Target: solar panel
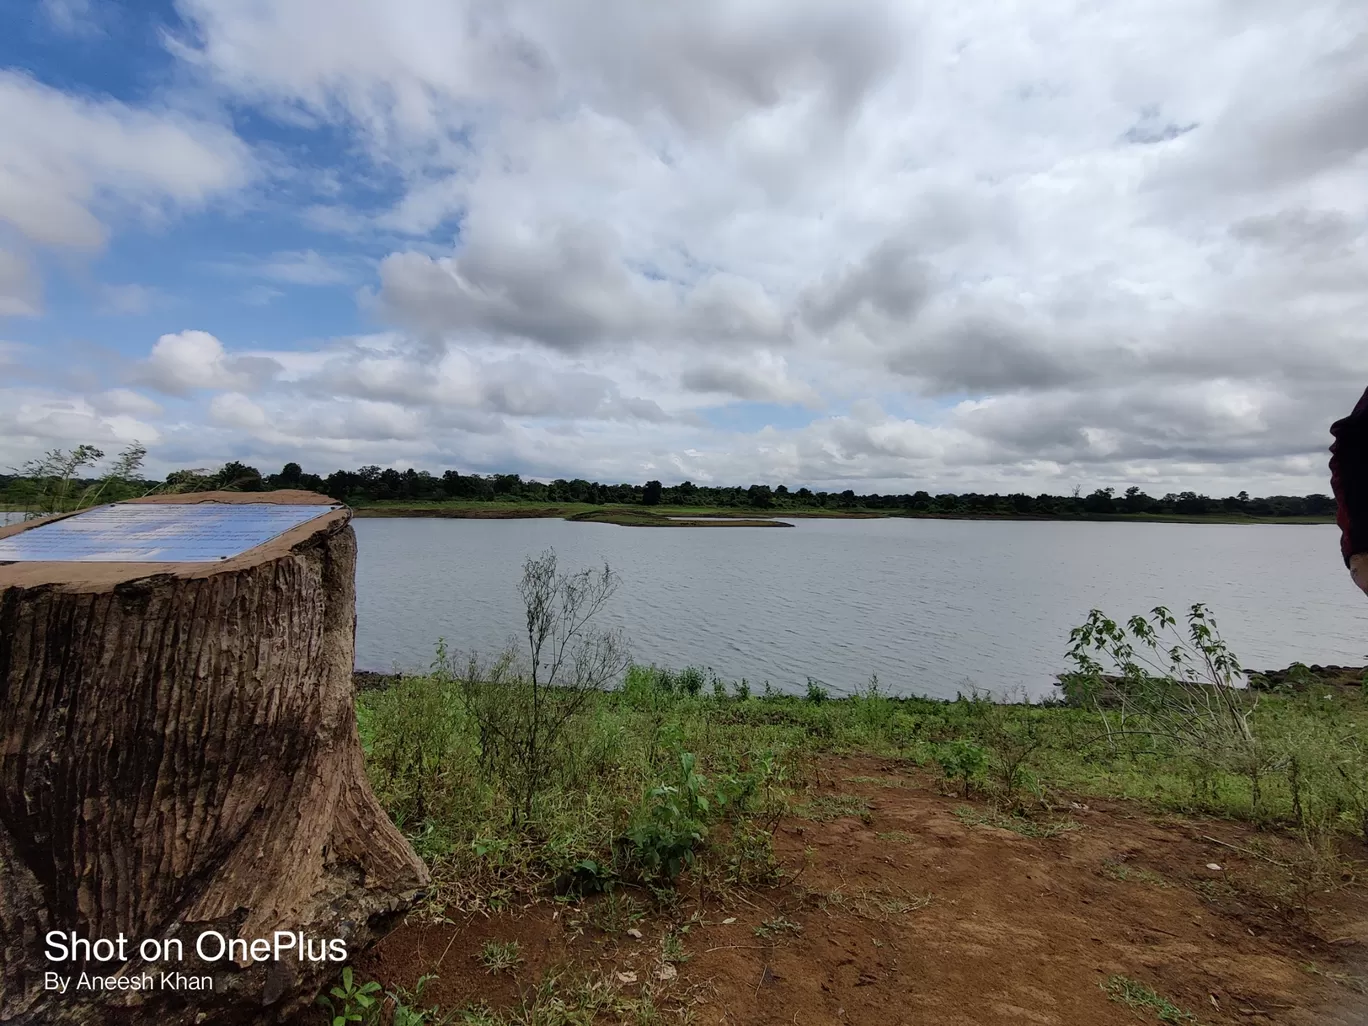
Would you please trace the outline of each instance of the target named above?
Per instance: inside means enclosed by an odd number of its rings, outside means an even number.
[[[0,561],[135,562],[217,562],[260,545],[301,524],[340,508],[335,505],[291,505],[267,503],[116,503],[95,508],[0,539]]]

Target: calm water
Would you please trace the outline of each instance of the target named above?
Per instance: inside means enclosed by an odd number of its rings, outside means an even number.
[[[951,697],[968,682],[1002,693],[1044,694],[1064,663],[1068,631],[1097,606],[1118,619],[1163,603],[1177,611],[1199,601],[1209,604],[1234,652],[1251,668],[1273,668],[1293,662],[1368,663],[1368,601],[1352,586],[1340,560],[1334,526],[1006,522],[930,520],[799,520],[793,529],[652,529],[546,520],[361,519],[353,522],[359,539],[357,665],[364,669],[425,668],[439,635],[454,649],[496,650],[519,629],[520,611],[515,587],[523,558],[553,546],[566,567],[608,562],[624,579],[606,620],[626,630],[636,661],[681,667],[690,663],[711,667],[723,676],[800,690],[809,674],[840,690],[859,686],[873,673],[894,691]]]

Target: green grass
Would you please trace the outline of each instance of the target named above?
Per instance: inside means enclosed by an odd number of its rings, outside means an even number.
[[[1112,879],[1122,882],[1139,882],[1158,887],[1170,887],[1168,881],[1158,874],[1142,867],[1132,866],[1120,861],[1110,859],[1102,861],[1101,872]]]
[[[519,942],[515,940],[504,942],[489,940],[484,943],[478,956],[486,971],[491,974],[512,973],[523,960],[521,953]]]
[[[496,905],[530,889],[566,888],[588,895],[644,874],[626,835],[659,808],[646,799],[654,787],[676,787],[678,752],[694,754],[704,796],[729,792],[740,797],[699,814],[695,872],[714,882],[774,875],[767,832],[780,815],[870,818],[869,803],[857,796],[812,793],[807,787],[811,758],[818,753],[871,753],[938,776],[935,757],[949,741],[970,741],[987,751],[988,769],[971,783],[965,821],[1007,827],[1030,836],[1050,836],[1069,825],[993,811],[1065,796],[1127,798],[1155,811],[1249,819],[1253,814],[1249,780],[1212,769],[1137,735],[1102,741],[1096,715],[1079,708],[868,696],[810,702],[792,695],[734,697],[736,685],[695,669],[676,672],[637,667],[621,689],[594,694],[570,728],[528,822],[514,829],[508,791],[480,761],[479,736],[453,682],[430,676],[404,677],[392,686],[361,693],[356,709],[369,773],[376,795],[434,869],[446,899]],[[1324,835],[1361,833],[1368,810],[1368,701],[1361,690],[1309,689],[1301,694],[1263,694],[1253,719],[1267,743],[1297,755],[1295,782],[1289,766],[1264,775],[1259,816],[1262,824]],[[999,765],[1022,735],[1036,739],[1019,792],[1004,793]]]
[[[1194,1015],[1180,1008],[1168,999],[1145,985],[1121,975],[1113,975],[1102,985],[1109,998],[1134,1010],[1151,1010],[1160,1022],[1174,1024],[1193,1023],[1197,1021]]]
[[[851,817],[860,819],[867,823],[871,818],[869,803],[859,797],[848,795],[819,795],[794,806],[793,813],[799,817],[819,822],[827,822],[840,818]]]
[[[1081,828],[1075,821],[1064,819],[1037,820],[1021,815],[1005,814],[991,807],[980,809],[962,806],[955,809],[955,815],[965,825],[988,826],[1011,831],[1030,838],[1047,838]]]

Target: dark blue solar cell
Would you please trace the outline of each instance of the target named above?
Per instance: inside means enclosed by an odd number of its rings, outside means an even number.
[[[143,562],[215,562],[239,554],[264,543],[297,526],[339,508],[331,505],[289,505],[265,503],[215,503],[173,504],[117,503],[99,507],[0,540],[0,561]]]

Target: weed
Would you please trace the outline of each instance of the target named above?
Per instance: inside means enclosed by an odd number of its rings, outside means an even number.
[[[885,788],[906,788],[912,785],[906,780],[898,777],[853,776],[844,778],[846,783],[862,783]]]
[[[1355,975],[1342,973],[1332,970],[1325,969],[1314,963],[1307,963],[1301,967],[1307,972],[1321,977],[1337,984],[1353,990],[1360,994],[1368,995],[1368,979]]]
[[[673,880],[686,868],[693,865],[696,847],[704,837],[713,807],[705,791],[708,782],[696,769],[696,758],[692,753],[680,752],[676,757],[674,781],[659,783],[649,791],[627,833],[635,860],[649,876]]]
[[[876,838],[880,840],[901,843],[910,843],[916,839],[912,834],[905,831],[896,830],[894,831],[880,832],[876,834]]]
[[[377,1001],[376,995],[381,991],[381,984],[372,980],[359,985],[355,980],[352,968],[348,966],[342,969],[340,984],[330,988],[327,994],[318,998],[317,1003],[328,1010],[330,1026],[345,1026],[349,1023],[363,1022]]]
[[[778,882],[782,875],[783,870],[774,852],[772,829],[766,829],[749,824],[743,824],[734,828],[725,850],[726,862],[725,878],[727,883],[744,887],[771,886]]]
[[[870,807],[867,801],[857,796],[838,794],[815,796],[795,807],[794,813],[804,818],[820,822],[825,822],[849,816],[866,821],[871,817]]]
[[[662,938],[662,961],[667,963],[682,964],[688,961],[691,956],[686,952],[682,933],[673,930],[667,932]]]
[[[1142,867],[1131,866],[1122,861],[1106,859],[1101,863],[1101,870],[1103,874],[1115,880],[1123,882],[1136,881],[1159,887],[1168,887],[1169,883],[1160,875]]]
[[[393,1026],[434,1026],[439,1020],[440,1012],[435,1006],[425,1009],[418,1007],[423,992],[430,983],[437,978],[434,974],[423,974],[412,989],[400,987],[386,993],[390,1006],[390,1021]]]
[[[1175,1024],[1196,1022],[1196,1017],[1175,1005],[1168,999],[1157,993],[1149,987],[1121,975],[1113,975],[1101,986],[1111,1000],[1121,1003],[1134,1010],[1147,1008],[1153,1010],[1161,1022]]]
[[[873,891],[862,889],[851,896],[840,890],[818,896],[818,906],[823,910],[834,907],[864,919],[885,922],[892,917],[900,916],[927,907],[933,899],[931,894],[912,896],[894,894],[884,891]]]
[[[519,942],[515,940],[501,942],[490,939],[483,944],[477,956],[489,974],[512,973],[523,961]]]
[[[611,891],[588,906],[586,918],[590,925],[608,934],[621,934],[634,927],[644,916],[644,910],[641,902],[629,894],[618,891]]]
[[[830,696],[828,688],[823,685],[812,677],[808,677],[807,680],[805,696],[807,701],[816,704],[827,702]]]
[[[1038,821],[1021,814],[1004,814],[992,807],[981,810],[961,806],[955,809],[955,816],[966,825],[989,826],[1012,831],[1029,838],[1050,838],[1065,832],[1080,829],[1079,824],[1072,820],[1064,819],[1045,821]]]
[[[763,921],[760,925],[754,928],[754,936],[767,939],[786,933],[796,933],[801,931],[802,926],[781,916],[772,919]]]

